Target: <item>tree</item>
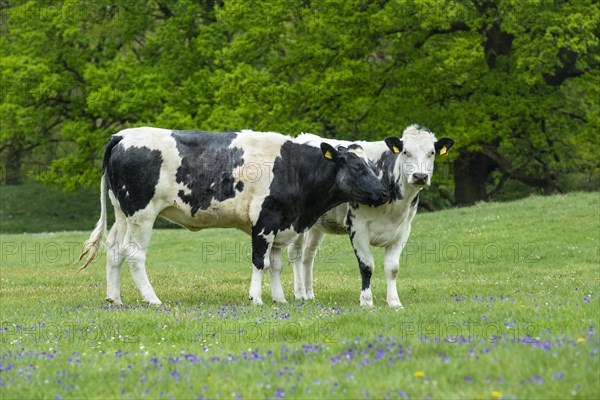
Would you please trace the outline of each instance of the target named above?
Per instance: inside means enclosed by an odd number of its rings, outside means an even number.
[[[60,115],[60,121],[46,134],[29,135],[31,142],[44,146],[45,140],[57,140],[69,151],[56,157],[44,179],[71,188],[97,181],[102,147],[109,135],[124,127],[145,124],[177,128],[215,130],[248,128],[280,131],[294,135],[306,131],[335,138],[373,140],[400,133],[408,124],[419,123],[457,140],[456,151],[451,152],[454,182],[438,184],[429,205],[466,204],[502,195],[514,182],[543,193],[569,190],[574,176],[596,181],[600,171],[592,143],[597,141],[599,124],[599,4],[591,1],[548,1],[480,0],[351,1],[299,2],[290,0],[251,2],[239,0],[221,1],[163,0],[139,7],[137,2],[98,2],[96,17],[59,24],[57,20],[26,26],[10,11],[7,56],[3,76],[46,77],[46,69],[64,80],[77,82],[81,95],[59,96],[61,86],[39,104],[3,101],[12,138],[26,127],[39,129]],[[49,116],[27,122],[14,116],[45,110]],[[34,59],[31,69],[19,70],[17,60]],[[40,45],[26,49],[32,36]]]
[[[171,122],[179,112],[172,111],[182,106],[174,94],[176,85],[185,85],[194,66],[197,53],[190,50],[189,40],[198,29],[198,21],[210,21],[211,3],[175,2],[153,3],[148,6],[138,2],[115,2],[101,0],[92,2],[43,3],[28,1],[4,10],[6,23],[3,27],[1,71],[3,86],[1,110],[2,120],[2,134],[0,138],[0,151],[12,177],[27,157],[35,151],[48,154],[53,161],[42,177],[43,182],[58,184],[69,190],[88,185],[99,179],[99,170],[95,164],[109,135],[127,126],[135,124]],[[163,57],[156,59],[156,51],[162,52]],[[12,179],[7,179],[7,183],[18,183]]]

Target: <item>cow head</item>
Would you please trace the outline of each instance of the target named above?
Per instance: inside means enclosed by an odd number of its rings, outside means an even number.
[[[385,139],[385,142],[392,151],[399,156],[400,162],[396,164],[400,170],[398,171],[407,183],[417,187],[429,186],[431,183],[431,178],[433,171],[435,154],[445,156],[450,149],[454,144],[454,139],[445,137],[437,141],[431,130],[417,125],[412,125],[404,130],[402,139],[395,137],[389,137]]]
[[[337,191],[341,194],[345,201],[352,201],[375,206],[383,204],[389,200],[389,194],[372,170],[367,164],[366,160],[358,155],[355,148],[351,151],[347,148],[339,145],[337,149],[330,145],[323,142],[320,147],[324,157],[337,165],[337,173],[335,183]]]

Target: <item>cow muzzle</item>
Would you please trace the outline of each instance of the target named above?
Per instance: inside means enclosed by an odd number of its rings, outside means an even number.
[[[389,191],[385,190],[384,190],[381,195],[381,202],[382,204],[388,202],[390,199],[390,195]]]
[[[429,178],[428,174],[424,173],[414,173],[412,177],[413,178],[411,183],[415,185],[428,185],[429,183]]]
[[[389,191],[385,190],[377,190],[370,192],[365,194],[365,195],[355,199],[357,202],[371,206],[379,206],[384,204],[388,202],[391,197]]]
[[[384,190],[382,191],[375,193],[377,194],[374,193],[372,197],[370,202],[371,204],[369,205],[377,206],[382,205],[386,203],[390,200],[390,194],[388,190]]]

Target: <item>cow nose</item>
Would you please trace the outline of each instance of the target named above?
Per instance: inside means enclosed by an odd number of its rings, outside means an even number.
[[[387,202],[389,200],[390,196],[390,195],[389,191],[385,190],[382,193],[382,200],[383,202]]]
[[[414,182],[418,184],[423,184],[427,183],[428,177],[429,176],[425,173],[414,173],[413,176]]]

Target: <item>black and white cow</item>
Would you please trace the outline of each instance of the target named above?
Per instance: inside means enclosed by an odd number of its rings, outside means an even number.
[[[402,138],[390,137],[380,142],[353,142],[326,140],[314,135],[306,134],[300,135],[297,139],[302,142],[317,144],[325,141],[331,145],[360,146],[374,171],[390,194],[390,201],[383,205],[374,207],[354,201],[339,206],[325,213],[304,235],[300,235],[288,249],[289,255],[294,271],[294,291],[297,299],[313,299],[312,274],[314,258],[320,243],[327,233],[339,234],[348,232],[358,261],[362,279],[362,289],[359,302],[363,306],[373,306],[373,300],[370,282],[375,265],[370,246],[385,247],[384,266],[387,282],[387,304],[392,307],[402,307],[397,290],[396,281],[401,253],[409,237],[412,221],[417,211],[420,191],[431,183],[435,154],[445,155],[454,143],[454,139],[444,138],[439,140],[426,128],[416,125],[411,125],[404,130]]]
[[[145,302],[161,304],[146,275],[145,260],[154,222],[159,215],[193,231],[205,228],[237,228],[251,235],[253,268],[250,295],[254,304],[262,304],[261,289],[264,268],[270,271],[273,301],[285,302],[280,276],[282,248],[307,229],[327,210],[346,201],[357,201],[374,205],[383,204],[390,196],[362,157],[343,147],[335,148],[325,143],[314,146],[297,142],[289,137],[277,133],[248,131],[224,132],[180,131],[142,127],[123,130],[112,137],[106,148],[103,160],[101,186],[101,215],[96,227],[85,244],[80,259],[87,255],[82,270],[94,259],[106,231],[106,195],[107,191],[115,211],[115,223],[107,237],[107,300],[121,304],[120,273],[123,261],[127,258],[133,278]]]

